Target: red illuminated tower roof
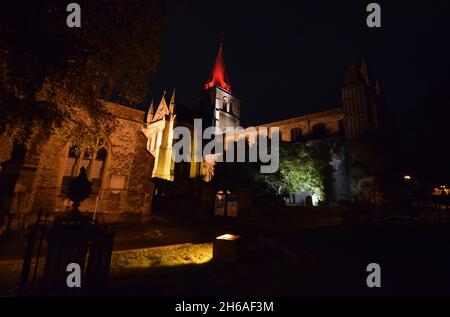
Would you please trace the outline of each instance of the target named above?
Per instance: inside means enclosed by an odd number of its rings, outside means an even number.
[[[219,51],[217,55],[213,69],[213,70],[208,81],[205,85],[205,90],[206,90],[217,85],[226,90],[230,92],[231,92],[231,87],[225,67],[223,56],[222,47],[222,41],[220,44]]]

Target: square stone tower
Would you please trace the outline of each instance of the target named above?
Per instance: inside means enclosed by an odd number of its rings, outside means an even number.
[[[232,92],[230,83],[223,59],[223,46],[221,42],[219,49],[210,78],[204,87],[205,91],[202,100],[202,112],[204,115],[204,125],[211,126],[217,126],[225,132],[226,127],[236,127],[240,126],[240,110],[241,102]]]

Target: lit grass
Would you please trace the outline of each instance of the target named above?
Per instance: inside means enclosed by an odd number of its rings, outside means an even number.
[[[206,263],[212,259],[212,243],[197,244],[188,243],[182,244],[158,247],[118,251],[113,251],[111,262],[111,272],[117,272],[123,270],[138,268],[163,267],[173,267],[183,265]],[[11,296],[15,296],[22,266],[22,260],[6,260],[0,261],[0,297]],[[43,264],[43,259],[40,264]]]
[[[115,271],[123,269],[154,267],[175,266],[193,264],[202,264],[212,260],[212,243],[197,244],[187,243],[186,244],[182,244],[159,247],[138,249],[113,252],[111,263],[111,270]]]

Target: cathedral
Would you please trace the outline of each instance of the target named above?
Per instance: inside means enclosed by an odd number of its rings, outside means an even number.
[[[326,140],[341,140],[341,149],[332,153],[329,164],[333,167],[332,196],[327,199],[332,202],[347,201],[352,199],[351,179],[348,158],[356,155],[355,146],[364,135],[370,131],[386,128],[388,120],[388,114],[379,80],[375,79],[364,59],[360,65],[351,64],[342,89],[342,97],[341,106],[321,112],[304,115],[283,120],[261,124],[254,128],[278,128],[281,142],[305,142],[309,144],[317,143]],[[178,177],[202,177],[205,182],[212,179],[214,175],[214,162],[206,161],[199,163],[191,163],[180,176],[178,165],[171,160],[173,141],[173,128],[179,125],[187,127],[192,131],[193,125],[193,118],[201,118],[209,126],[218,126],[223,132],[228,127],[235,128],[240,126],[240,112],[241,102],[237,96],[233,94],[232,89],[224,63],[223,48],[221,43],[210,77],[204,86],[203,94],[200,103],[188,108],[184,106],[178,106],[174,90],[170,97],[164,93],[155,112],[153,101],[148,111],[147,119],[142,132],[148,137],[148,149],[155,158],[155,163],[152,176],[170,181]],[[313,196],[314,204],[318,203],[311,191],[297,194],[296,202],[304,202],[306,196]],[[236,138],[245,137],[245,133],[234,137]],[[228,141],[224,140],[225,149]]]
[[[79,173],[80,168],[84,167],[93,186],[92,196],[82,203],[81,210],[91,212],[106,221],[121,221],[130,217],[141,217],[150,214],[155,190],[155,178],[171,182],[180,178],[200,179],[208,183],[214,176],[214,160],[207,160],[176,163],[172,160],[172,149],[174,142],[174,128],[182,126],[194,131],[194,119],[202,118],[204,127],[213,126],[224,130],[228,127],[235,128],[240,126],[241,101],[233,92],[224,63],[223,48],[221,43],[210,76],[204,87],[200,101],[193,107],[186,107],[177,101],[175,89],[169,93],[164,93],[159,102],[152,101],[147,112],[111,102],[104,102],[105,106],[118,120],[118,126],[111,136],[99,138],[95,147],[70,142],[66,136],[56,132],[46,140],[21,146],[5,136],[0,137],[0,150],[1,205],[0,230],[10,227],[19,227],[28,225],[38,210],[61,212],[70,209],[70,202],[66,197],[68,183]],[[379,81],[374,78],[367,64],[364,60],[361,65],[351,64],[343,86],[341,106],[325,111],[262,124],[258,127],[278,128],[280,139],[286,142],[317,142],[332,138],[344,140],[346,147],[331,157],[330,164],[334,168],[332,185],[334,194],[329,201],[352,200],[348,167],[349,145],[370,130],[382,128],[386,121],[386,108]],[[311,191],[298,194],[297,202],[304,202],[306,196],[315,196]],[[220,198],[220,190],[211,194]],[[193,145],[191,156],[196,151]]]
[[[240,110],[241,102],[232,92],[225,66],[223,58],[223,50],[221,43],[213,68],[211,75],[208,81],[204,86],[204,90],[199,102],[193,107],[188,107],[178,104],[176,101],[175,88],[173,91],[169,102],[166,96],[166,92],[162,97],[156,110],[152,102],[147,113],[146,122],[142,132],[147,136],[148,140],[147,148],[155,158],[155,163],[152,176],[170,181],[174,180],[176,165],[171,158],[172,154],[173,136],[173,128],[180,125],[190,129],[192,138],[194,136],[193,129],[193,119],[196,118],[202,119],[203,125],[206,127],[210,126],[217,127],[224,131],[229,127],[234,128],[240,127]],[[195,162],[192,158],[188,173],[190,178],[203,177],[205,181],[212,179],[212,162],[207,161]],[[191,151],[192,156],[195,151],[194,147]],[[194,140],[191,140],[191,144],[194,144]],[[198,109],[197,111],[191,109]]]

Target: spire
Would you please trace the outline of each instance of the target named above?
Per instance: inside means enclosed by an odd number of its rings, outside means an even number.
[[[355,83],[359,82],[363,79],[359,70],[356,64],[354,63],[352,63],[349,69],[345,83],[346,85]]]
[[[225,89],[231,93],[231,87],[225,67],[223,55],[223,45],[221,40],[218,53],[215,62],[212,72],[208,81],[205,85],[205,90],[215,86],[219,86]]]
[[[167,106],[167,102],[165,97],[166,93],[166,91],[165,90],[158,106],[156,111],[152,118],[153,123],[154,122],[163,119],[165,115],[169,114],[169,111]]]
[[[149,123],[150,123],[152,119],[154,114],[154,109],[153,100],[152,98],[151,103],[147,114],[147,118],[146,122]]]
[[[368,66],[367,62],[365,58],[363,58],[361,66],[361,70],[360,71],[362,76],[366,82],[369,87],[372,83],[371,77],[371,72]]]
[[[175,93],[176,89],[174,88],[170,102],[169,107],[169,112],[170,114],[174,114],[175,110]]]

